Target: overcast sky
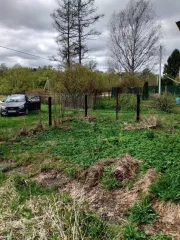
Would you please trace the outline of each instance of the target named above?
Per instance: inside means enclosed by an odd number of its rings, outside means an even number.
[[[56,0],[0,0],[0,45],[37,55],[45,58],[53,55],[57,55],[57,45],[55,41],[56,33],[52,26],[52,19],[50,15],[57,6]],[[89,43],[89,47],[90,51],[88,55],[89,60],[93,59],[98,62],[98,68],[104,71],[108,69],[107,62],[108,51],[107,47],[108,37],[107,25],[113,11],[119,11],[123,9],[129,0],[95,0],[99,13],[105,14],[105,16],[95,27],[103,33],[94,40]],[[180,49],[180,33],[175,23],[175,22],[180,20],[180,0],[153,0],[158,19],[161,22],[163,30],[163,35],[162,44],[166,47],[163,56],[163,62],[166,62],[167,58],[175,48]],[[56,63],[44,59],[40,59],[7,50],[0,48],[0,63],[4,63],[9,67],[10,67],[18,63],[22,65],[22,66],[35,67],[46,65],[51,65],[56,66]]]

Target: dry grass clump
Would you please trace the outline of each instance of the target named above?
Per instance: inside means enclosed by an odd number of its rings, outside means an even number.
[[[0,235],[4,235],[11,234],[16,239],[22,240],[25,239],[37,239],[41,240],[58,239],[68,240],[71,239],[73,240],[86,239],[81,228],[82,224],[82,216],[81,212],[82,207],[74,201],[70,200],[70,198],[64,195],[63,199],[59,194],[53,194],[49,196],[32,196],[22,204],[19,203],[19,199],[20,197],[14,186],[13,180],[11,179],[6,182],[3,186],[0,186],[0,204],[1,208],[0,221]]]
[[[44,130],[44,128],[41,121],[37,123],[34,127],[30,128],[29,128],[25,125],[17,132],[15,138],[16,138],[20,136],[31,136],[36,134]]]
[[[123,130],[134,130],[149,129],[156,129],[162,127],[162,121],[158,118],[155,116],[151,116],[143,118],[141,122],[137,124],[130,124],[124,123]]]

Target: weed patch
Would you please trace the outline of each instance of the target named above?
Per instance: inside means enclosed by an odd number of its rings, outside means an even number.
[[[152,205],[150,199],[147,197],[145,197],[141,200],[137,201],[134,205],[129,211],[129,220],[134,223],[141,224],[149,224],[156,220],[159,217],[156,214],[155,210],[152,207]]]
[[[101,176],[100,182],[104,187],[107,191],[109,191],[113,189],[121,187],[121,185],[119,181],[115,178],[113,174],[114,168],[111,166],[105,166],[104,168],[104,172],[102,178]]]
[[[22,203],[29,199],[31,195],[32,196],[45,195],[52,193],[52,190],[45,188],[41,187],[38,183],[32,181],[19,175],[16,175],[14,179],[14,185],[16,190],[19,194],[20,196],[20,200],[19,198],[20,203]]]

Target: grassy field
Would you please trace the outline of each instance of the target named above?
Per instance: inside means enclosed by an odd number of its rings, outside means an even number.
[[[174,112],[170,114],[149,107],[149,102],[142,102],[141,118],[147,118],[153,115],[158,119],[159,125],[156,129],[147,129],[126,131],[122,128],[127,125],[137,126],[135,111],[132,106],[128,109],[122,109],[119,114],[119,120],[115,121],[114,103],[107,108],[102,106],[108,105],[100,102],[96,110],[88,112],[97,119],[91,121],[74,119],[59,126],[48,127],[48,117],[47,106],[43,105],[41,113],[32,111],[28,116],[12,117],[0,117],[0,165],[1,169],[0,176],[0,199],[7,198],[6,204],[1,201],[2,209],[0,220],[7,222],[6,226],[0,223],[0,235],[4,235],[12,239],[106,239],[139,240],[143,239],[166,240],[174,239],[161,233],[152,235],[140,229],[142,224],[148,224],[154,222],[158,217],[153,209],[151,200],[149,196],[144,196],[129,211],[126,224],[113,223],[109,224],[94,213],[88,210],[86,206],[74,206],[74,201],[67,195],[60,193],[55,189],[49,189],[43,188],[31,179],[41,172],[52,169],[65,174],[72,179],[77,179],[80,173],[103,159],[120,157],[124,154],[129,154],[134,158],[143,161],[139,170],[143,175],[148,169],[155,168],[159,174],[159,178],[150,188],[150,193],[161,201],[169,201],[180,204],[180,160],[179,156],[180,148],[180,126],[179,117],[180,109],[177,105]],[[108,181],[104,181],[106,190],[111,191],[113,186],[122,187],[112,180],[111,170],[107,170]],[[27,133],[37,126],[40,119],[45,129],[32,135]],[[20,174],[12,169],[24,166],[31,166],[26,173]],[[83,115],[83,111],[69,110],[66,115],[70,117]],[[27,230],[27,236],[23,235],[23,228]],[[17,226],[10,225],[15,219]],[[38,216],[41,221],[37,227]],[[59,111],[58,106],[55,110],[57,115]],[[45,221],[48,216],[49,220]]]

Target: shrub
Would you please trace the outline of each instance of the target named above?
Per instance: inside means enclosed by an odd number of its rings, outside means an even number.
[[[136,95],[132,94],[120,94],[119,99],[119,103],[120,109],[125,110],[135,110],[136,108]]]
[[[166,92],[161,95],[159,95],[155,94],[151,96],[152,100],[153,107],[157,109],[158,110],[166,112],[172,112],[174,107],[174,105],[173,101],[175,101],[172,95],[167,93],[168,92]]]
[[[145,82],[143,88],[142,99],[144,100],[148,100],[149,96],[148,82]]]
[[[137,201],[134,206],[130,209],[129,214],[129,220],[132,222],[142,224],[146,224],[151,223],[158,218],[157,217],[157,216],[154,209],[153,210],[152,205],[148,197],[144,197],[141,201]]]

